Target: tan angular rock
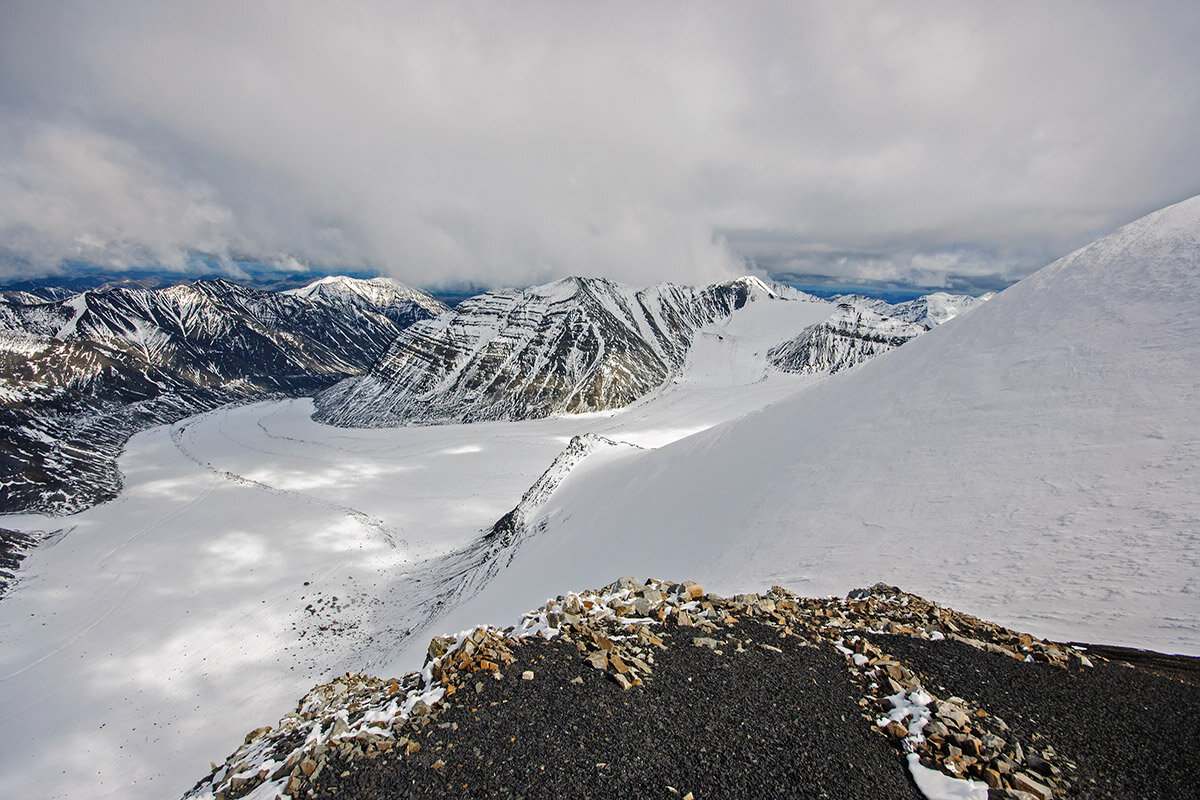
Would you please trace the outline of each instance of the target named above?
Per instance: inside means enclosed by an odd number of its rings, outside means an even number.
[[[1010,778],[1015,788],[1021,791],[1027,792],[1040,800],[1052,800],[1053,796],[1053,792],[1045,785],[1026,772],[1018,772],[1013,774]]]
[[[640,672],[644,674],[648,674],[652,671],[648,664],[640,658],[633,656],[628,657],[628,663]]]
[[[950,727],[961,729],[965,727],[969,724],[969,717],[964,708],[958,704],[948,701],[943,701],[938,704],[936,715],[942,723]]]
[[[244,744],[249,744],[272,730],[270,726],[265,726],[253,730],[245,737]]]

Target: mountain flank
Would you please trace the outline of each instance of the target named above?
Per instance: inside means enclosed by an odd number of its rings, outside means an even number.
[[[774,298],[781,292],[799,293],[749,278],[698,288],[666,284],[638,290],[606,279],[571,277],[537,288],[489,292],[459,304],[452,313],[408,328],[369,372],[316,396],[317,419],[331,424],[358,427],[377,427],[401,424],[537,418],[556,413],[577,413],[619,408],[659,386],[681,368],[696,331],[759,298]]]
[[[276,727],[253,730],[242,747],[194,788],[187,798],[383,797],[823,797],[970,798],[1008,800],[1067,798],[1191,797],[1200,769],[1200,752],[1192,745],[1200,731],[1200,658],[1169,658],[1191,684],[1102,658],[1086,648],[1039,640],[881,584],[838,598],[801,598],[777,586],[765,593],[723,597],[705,593],[699,583],[622,579],[601,589],[564,595],[527,614],[514,629],[480,628],[431,641],[424,669],[393,680],[347,674],[310,692]]]

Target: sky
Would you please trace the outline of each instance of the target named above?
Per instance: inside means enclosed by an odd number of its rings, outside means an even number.
[[[749,273],[795,282],[912,287],[977,292],[1001,287],[1146,212],[1200,193],[1200,4],[1185,2],[630,3],[493,2],[163,2],[0,0],[0,282],[73,272],[82,264],[118,271],[131,268],[193,269],[197,253],[235,273],[246,260],[319,271],[385,274],[417,286],[525,286],[570,274],[606,276],[639,286],[666,280],[698,284]]]

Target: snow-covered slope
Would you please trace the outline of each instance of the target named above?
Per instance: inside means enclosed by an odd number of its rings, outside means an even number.
[[[560,412],[578,413],[623,407],[662,384],[682,366],[697,330],[744,307],[749,302],[799,298],[801,293],[781,287],[769,287],[754,277],[698,288],[664,284],[640,290],[604,279],[572,277],[532,289],[494,291],[463,302],[453,312],[408,327],[368,374],[345,381],[317,397],[318,420],[340,426],[377,427],[413,422],[439,422],[537,418]]]
[[[819,596],[882,579],[1044,635],[1200,654],[1200,387],[1200,197],[1150,215],[1054,263],[964,316],[854,370],[849,370],[745,419],[720,426],[652,452],[636,453],[569,477],[533,523],[546,525],[507,572],[445,625],[509,618],[533,601],[616,574],[688,574],[724,592],[777,583]]]
[[[797,337],[774,347],[768,353],[771,364],[784,371],[808,373],[835,373],[899,346],[925,332],[924,326],[882,315],[871,309],[842,302],[829,318],[806,329]]]

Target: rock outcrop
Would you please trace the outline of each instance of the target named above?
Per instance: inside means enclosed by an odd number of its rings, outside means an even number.
[[[680,647],[693,652],[700,681],[700,662],[763,664],[809,649],[841,660],[857,695],[858,718],[841,724],[860,725],[893,750],[896,768],[907,770],[918,788],[949,780],[984,797],[1022,800],[1080,795],[1079,765],[1027,725],[1041,716],[1033,707],[1016,728],[979,701],[946,693],[904,658],[888,653],[888,643],[912,641],[925,647],[960,646],[1025,670],[1050,670],[1082,681],[1103,659],[1076,648],[1016,632],[879,583],[841,598],[802,598],[777,586],[764,593],[724,597],[705,592],[699,583],[623,578],[601,589],[563,595],[530,612],[512,629],[481,627],[458,635],[433,638],[422,671],[387,680],[348,674],[314,690],[276,726],[251,732],[242,746],[193,789],[188,798],[224,800],[246,796],[328,797],[362,770],[405,785],[441,784],[440,772],[471,756],[455,752],[455,742],[475,741],[458,721],[476,717],[487,703],[499,715],[517,686],[553,679],[552,696],[566,685],[585,687],[598,676],[627,692],[637,692],[656,680],[656,665],[671,657],[673,682],[693,680],[679,674]],[[505,746],[528,751],[545,766],[546,745],[557,731],[529,730]],[[719,749],[721,737],[742,737],[741,731],[711,730],[706,749]],[[731,695],[726,702],[735,706],[746,699]],[[455,796],[468,794],[469,786],[455,787]]]

